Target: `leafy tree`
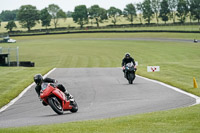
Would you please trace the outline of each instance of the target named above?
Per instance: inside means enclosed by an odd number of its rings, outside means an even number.
[[[98,5],[94,5],[92,6],[88,9],[89,13],[89,17],[92,19],[95,19],[96,22],[94,22],[98,25],[96,26],[99,27],[99,23],[103,23],[103,19],[104,20],[108,19],[106,10],[102,8],[101,9]]]
[[[190,10],[191,8],[191,14],[194,18],[195,19],[199,20],[198,21],[199,24],[200,22],[200,0],[191,0],[191,5]]]
[[[176,12],[178,1],[179,0],[168,0],[168,3],[170,11],[170,19],[173,19],[173,23],[175,23],[176,19]]]
[[[128,19],[131,23],[132,24],[133,24],[134,16],[136,17],[137,16],[136,13],[136,8],[135,7],[132,3],[125,6],[127,7],[125,8],[123,13],[125,17],[129,18]]]
[[[88,23],[88,11],[85,5],[78,5],[80,6],[76,6],[72,15],[73,20],[74,22],[79,24],[82,29],[84,27],[82,26]]]
[[[6,10],[4,11],[2,11],[0,15],[0,19],[3,21],[7,21],[16,20],[18,10],[12,10],[14,11]]]
[[[42,26],[45,26],[46,28],[51,25],[50,24],[52,18],[50,14],[49,13],[47,8],[45,8],[41,10],[40,14],[40,18],[42,22]]]
[[[22,26],[23,28],[27,28],[29,32],[31,28],[35,26],[38,21],[39,23],[39,12],[36,8],[35,6],[29,5],[23,5],[25,6],[21,6],[17,15],[17,17],[19,21],[19,22]]]
[[[18,28],[17,27],[14,21],[12,20],[13,21],[9,21],[7,25],[4,27],[11,32],[12,32],[13,27],[14,28]]]
[[[62,10],[60,10],[57,15],[58,15],[58,18],[62,18],[66,19],[67,17],[66,13]]]
[[[142,20],[143,6],[141,2],[136,4],[137,10],[139,13],[139,19],[141,24],[142,24]]]
[[[148,23],[149,25],[150,23],[150,22],[154,13],[151,6],[151,1],[149,0],[144,0],[143,4],[142,2],[143,7],[142,5],[143,10],[142,8],[143,12],[143,17]]]
[[[168,2],[167,0],[163,0],[161,3],[161,6],[159,18],[160,16],[164,22],[165,20],[165,25],[167,20],[168,21],[169,20],[168,16],[170,13]]]
[[[72,17],[72,13],[74,12],[68,11],[67,10],[67,14],[66,12],[67,17]]]
[[[115,26],[117,22],[117,17],[121,16],[122,12],[120,9],[114,7],[110,7],[107,11],[109,18],[113,19],[112,20],[112,22]]]
[[[59,18],[64,18],[65,20],[67,16],[65,12],[61,9],[60,8],[59,6],[54,4],[50,4],[48,7],[48,11],[51,16],[52,17],[55,28],[56,28],[58,24]]]
[[[159,12],[161,7],[160,4],[160,0],[152,0],[152,9],[155,14],[155,16],[158,24],[159,20],[158,18],[159,16]]]
[[[190,24],[192,20],[192,16],[191,11],[192,11],[191,6],[191,0],[186,0],[188,9],[188,15],[190,20]]]
[[[180,18],[181,19],[179,19],[181,23],[184,23],[187,15],[189,11],[186,0],[178,0],[177,11],[176,15]]]

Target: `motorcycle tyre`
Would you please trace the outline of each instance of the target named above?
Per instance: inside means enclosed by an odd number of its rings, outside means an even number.
[[[63,114],[63,110],[62,106],[60,102],[57,98],[58,97],[50,97],[49,99],[48,97],[48,102],[51,107],[56,113],[60,115]],[[55,102],[58,102],[60,104],[61,108],[59,109],[55,104]]]
[[[128,78],[129,84],[133,84],[133,80],[135,79],[135,74],[131,73],[128,75]]]
[[[71,106],[73,106],[71,110],[70,111],[70,112],[75,113],[78,111],[78,106],[75,100],[74,99],[73,105]]]

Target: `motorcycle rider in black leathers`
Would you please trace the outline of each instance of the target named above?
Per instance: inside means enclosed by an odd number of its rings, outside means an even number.
[[[125,66],[127,63],[131,63],[132,62],[134,66],[135,69],[137,69],[136,66],[136,64],[134,60],[130,55],[129,53],[126,53],[125,56],[122,61],[123,73],[124,71],[124,76],[126,79]]]
[[[52,83],[65,94],[67,99],[70,100],[68,99],[73,99],[73,97],[65,88],[62,84],[57,84],[57,81],[54,79],[48,78],[44,78],[44,80],[41,74],[37,74],[34,76],[34,80],[36,84],[36,85],[35,89],[38,95],[38,98],[40,96],[40,92],[42,83],[46,82],[47,83]]]

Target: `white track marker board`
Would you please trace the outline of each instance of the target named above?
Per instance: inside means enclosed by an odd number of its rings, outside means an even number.
[[[135,61],[136,66],[138,66],[138,61]]]
[[[156,72],[160,71],[160,66],[147,66],[147,72]]]

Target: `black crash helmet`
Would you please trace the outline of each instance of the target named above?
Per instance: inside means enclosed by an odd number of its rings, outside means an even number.
[[[126,53],[125,55],[126,59],[128,57],[130,57],[130,53]]]
[[[40,74],[36,74],[34,77],[34,82],[38,85],[40,85],[42,83],[43,79],[42,75]]]

